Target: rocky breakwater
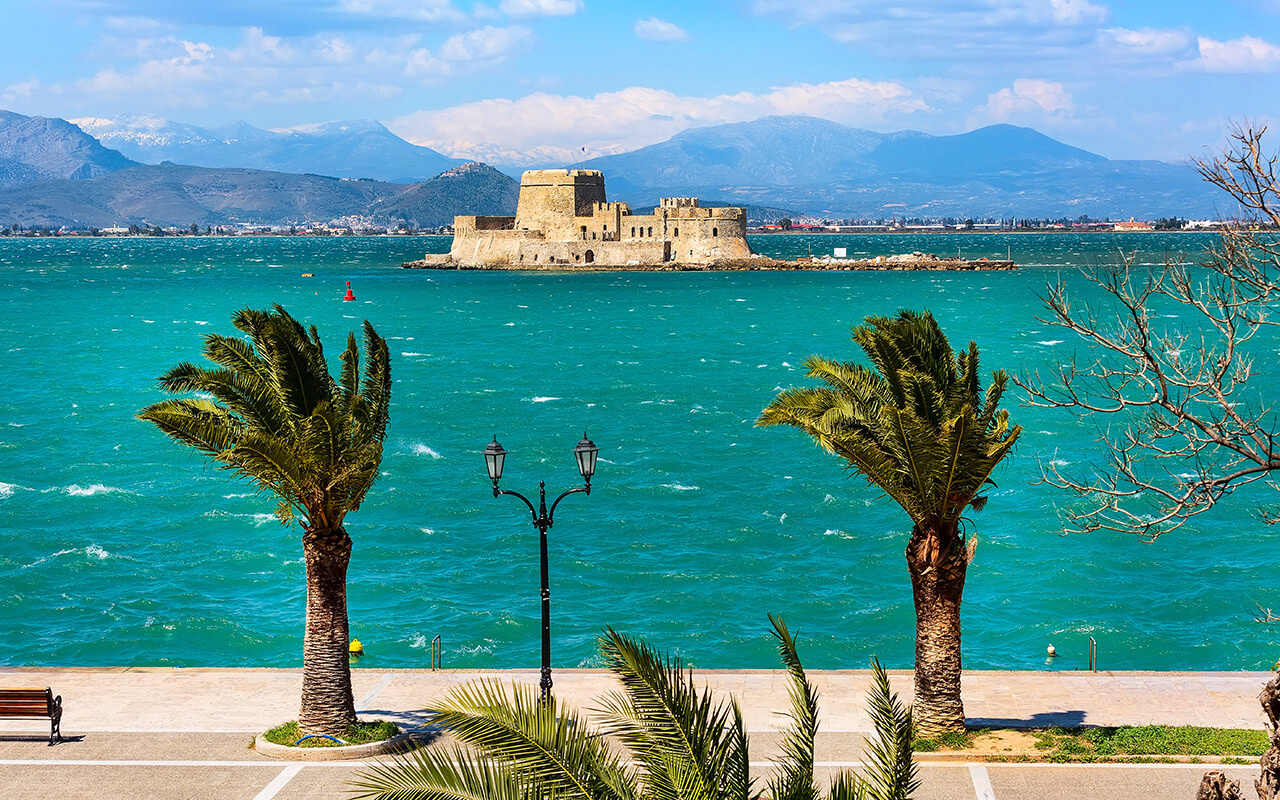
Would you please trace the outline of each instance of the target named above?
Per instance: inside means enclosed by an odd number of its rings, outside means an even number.
[[[917,252],[865,259],[809,258],[804,257],[793,260],[781,260],[760,256],[738,259],[725,259],[709,262],[670,262],[651,264],[634,263],[621,266],[603,266],[596,264],[569,264],[565,263],[484,265],[474,266],[458,263],[446,254],[430,255],[421,260],[405,262],[400,266],[407,269],[454,269],[544,271],[645,271],[653,272],[698,271],[765,271],[804,270],[852,271],[973,270],[1016,270],[1016,264],[1009,260],[951,258]]]

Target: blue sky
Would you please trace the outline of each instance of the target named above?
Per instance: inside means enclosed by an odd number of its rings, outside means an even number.
[[[878,131],[910,129],[948,135],[999,122],[1025,125],[1107,157],[1181,159],[1220,145],[1231,121],[1274,119],[1280,99],[1280,0],[1165,1],[1135,0],[831,0],[698,0],[643,2],[591,0],[130,0],[44,0],[7,9],[1,37],[0,106],[18,113],[73,118],[148,115],[211,127],[240,119],[272,130],[346,119],[377,119],[408,140],[466,158],[535,151],[548,161],[586,146],[589,156],[617,152],[664,140],[680,130],[777,114],[807,114]]]

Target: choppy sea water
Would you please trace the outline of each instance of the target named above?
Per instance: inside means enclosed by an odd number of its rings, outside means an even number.
[[[0,240],[0,364],[6,377],[0,413],[0,665],[294,666],[300,663],[305,585],[298,534],[273,518],[274,504],[132,417],[160,397],[153,378],[180,360],[197,360],[204,333],[230,333],[233,310],[279,303],[319,328],[332,354],[365,317],[391,342],[395,397],[381,480],[347,526],[356,544],[348,582],[352,632],[366,644],[365,666],[427,667],[432,636],[442,636],[446,667],[535,666],[539,651],[537,536],[518,500],[492,497],[480,452],[495,433],[510,453],[503,487],[530,494],[544,478],[553,494],[579,484],[571,449],[585,430],[602,450],[593,492],[564,500],[551,533],[554,664],[563,667],[596,665],[594,637],[606,625],[645,637],[704,668],[776,667],[766,613],[781,613],[800,636],[802,653],[811,668],[860,668],[875,653],[890,667],[911,666],[914,612],[902,553],[910,525],[903,512],[792,429],[756,429],[753,419],[780,389],[802,382],[806,354],[855,357],[848,330],[863,317],[908,307],[932,310],[954,342],[978,341],[986,368],[1050,370],[1076,351],[1068,335],[1037,320],[1046,283],[1061,277],[1089,296],[1078,269],[1136,249],[1139,263],[1197,251],[1209,240],[1188,235],[970,235],[945,236],[773,236],[752,239],[757,251],[785,257],[846,246],[851,257],[910,251],[1015,258],[1017,272],[596,273],[570,274],[400,270],[399,262],[448,248],[445,238]],[[1248,514],[1260,497],[1241,493],[1212,517],[1150,545],[1122,535],[1063,536],[1056,509],[1072,499],[1035,481],[1044,460],[1083,470],[1099,460],[1097,421],[1021,406],[1015,389],[1009,403],[1025,434],[973,528],[980,539],[963,604],[964,658],[968,668],[1072,669],[1086,666],[1088,637],[1097,638],[1102,669],[1258,669],[1275,662],[1280,633],[1253,620],[1254,606],[1280,607],[1274,556],[1277,535]],[[1274,371],[1278,347],[1268,342],[1259,369]],[[349,279],[358,302],[340,301]]]

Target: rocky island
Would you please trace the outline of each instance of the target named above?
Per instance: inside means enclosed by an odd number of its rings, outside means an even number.
[[[651,214],[634,214],[628,203],[607,202],[602,172],[582,169],[527,170],[522,176],[515,217],[456,216],[454,239],[449,254],[427,254],[423,259],[404,263],[402,267],[421,269],[587,270],[615,269],[645,271],[823,270],[945,270],[1014,269],[1012,261],[954,259],[919,253],[860,260],[807,258],[790,261],[767,258],[752,252],[746,240],[746,212],[738,207],[701,208],[697,197],[662,198]]]

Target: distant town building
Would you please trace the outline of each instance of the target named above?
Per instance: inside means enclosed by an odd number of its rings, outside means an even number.
[[[1136,221],[1132,218],[1127,222],[1122,221],[1114,223],[1113,230],[1119,232],[1137,232],[1154,231],[1153,227],[1149,222]]]
[[[729,207],[703,208],[696,197],[663,198],[651,214],[633,214],[628,203],[607,202],[603,175],[600,171],[580,169],[528,170],[522,175],[516,217],[457,216],[454,223],[454,239],[448,260],[466,266],[542,267],[549,266],[632,266],[682,262],[701,264],[752,257],[746,238],[746,216],[744,208]]]

